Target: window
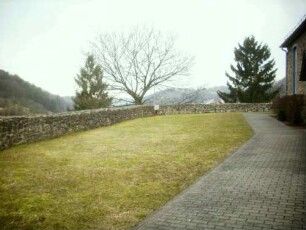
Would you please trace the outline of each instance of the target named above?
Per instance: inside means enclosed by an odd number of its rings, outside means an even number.
[[[294,46],[293,49],[293,57],[292,61],[293,59],[292,68],[293,73],[292,84],[292,94],[296,94],[297,92],[298,81],[297,66],[297,46]]]
[[[304,50],[303,54],[302,65],[300,75],[300,79],[298,80],[302,81],[306,81],[306,50]]]

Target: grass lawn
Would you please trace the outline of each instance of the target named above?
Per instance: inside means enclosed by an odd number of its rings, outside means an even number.
[[[235,149],[251,137],[252,131],[241,114],[232,113],[212,114],[159,116],[139,119],[124,122],[111,126],[74,134],[50,140],[19,146],[0,152],[0,228],[6,229],[125,229],[133,226],[155,210],[159,208],[202,175],[219,163]]]

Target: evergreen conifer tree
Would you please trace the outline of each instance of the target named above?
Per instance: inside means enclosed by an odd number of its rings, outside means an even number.
[[[275,64],[274,59],[270,59],[271,54],[267,45],[260,44],[256,41],[254,36],[249,36],[243,41],[243,45],[238,44],[238,48],[235,48],[234,53],[236,64],[236,66],[231,65],[230,67],[234,74],[234,77],[227,73],[225,74],[229,79],[227,85],[229,89],[229,93],[218,91],[217,93],[225,102],[230,103],[240,102],[243,103],[251,103],[270,102],[279,92],[280,88],[273,91],[272,88],[273,87],[277,69],[273,69]]]
[[[112,98],[108,96],[108,93],[106,92],[108,85],[103,82],[103,72],[100,65],[96,64],[95,59],[93,55],[88,55],[86,60],[85,67],[81,68],[80,72],[75,79],[76,84],[77,82],[78,89],[76,92],[76,96],[74,99],[75,106],[74,104],[75,110],[94,109],[108,107],[112,104]]]

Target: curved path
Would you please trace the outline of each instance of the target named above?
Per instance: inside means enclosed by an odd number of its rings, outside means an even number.
[[[268,115],[260,114],[244,114],[247,120],[254,130],[254,136],[230,157],[175,198],[160,210],[147,218],[136,229],[224,229],[306,229],[306,210],[305,206],[306,194],[305,171],[306,137],[305,129],[294,128],[286,126]]]

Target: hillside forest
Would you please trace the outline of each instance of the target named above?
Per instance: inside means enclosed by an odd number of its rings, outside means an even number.
[[[57,95],[54,95],[24,80],[16,75],[12,75],[7,72],[3,70],[0,70],[0,116],[17,115],[45,114],[63,112],[69,110],[73,108],[73,103],[71,97],[61,97]]]

